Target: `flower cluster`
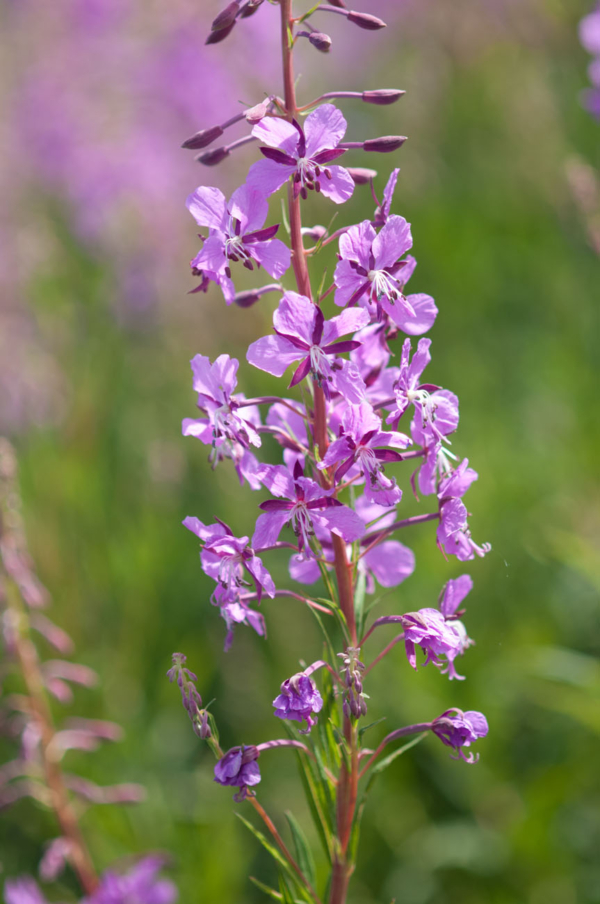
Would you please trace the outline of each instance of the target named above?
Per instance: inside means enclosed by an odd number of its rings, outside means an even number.
[[[579,38],[584,49],[593,57],[588,67],[588,76],[592,85],[583,92],[583,103],[585,107],[594,117],[600,121],[600,3],[596,3],[596,9],[583,18],[579,24]]]
[[[432,732],[469,762],[462,750],[487,733],[486,719],[479,713],[449,710],[436,719],[392,731],[374,752],[361,749],[359,722],[366,714],[368,673],[402,640],[409,663],[416,669],[418,648],[448,679],[461,678],[454,665],[471,644],[460,607],[473,585],[469,574],[449,579],[437,605],[380,617],[367,628],[367,594],[401,585],[415,570],[415,555],[393,534],[432,521],[431,538],[445,556],[464,562],[487,555],[491,545],[473,540],[464,499],[477,474],[466,458],[459,460],[449,447],[459,423],[459,402],[454,393],[422,376],[431,361],[431,339],[424,337],[439,313],[432,296],[406,289],[416,267],[410,223],[392,209],[399,170],[394,169],[379,200],[375,192],[376,171],[343,166],[341,160],[350,149],[383,154],[402,147],[401,135],[347,142],[347,120],[332,100],[354,98],[370,103],[394,103],[402,91],[329,92],[300,108],[296,100],[292,64],[293,45],[303,36],[319,51],[327,51],[332,42],[310,19],[331,12],[368,31],[384,26],[376,17],[348,10],[344,1],[318,5],[308,14],[294,18],[291,0],[281,0],[285,97],[273,94],[244,113],[250,132],[236,142],[201,153],[199,162],[214,166],[238,148],[258,142],[260,158],[250,164],[246,182],[227,200],[217,187],[199,186],[186,203],[198,225],[208,230],[191,265],[200,293],[216,284],[228,305],[249,306],[268,293],[280,295],[272,315],[272,332],[249,342],[247,364],[277,378],[288,376],[283,394],[248,398],[236,391],[239,362],[223,354],[213,362],[199,354],[191,361],[201,418],[183,421],[183,432],[209,446],[213,468],[231,458],[241,481],[270,495],[257,503],[256,520],[240,512],[245,536],[238,537],[222,520],[208,526],[189,516],[183,524],[202,541],[201,568],[216,585],[211,597],[227,624],[226,650],[231,646],[233,623],[249,625],[264,638],[267,623],[256,607],[267,597],[300,599],[316,612],[327,638],[327,656],[284,680],[273,703],[275,717],[300,725],[307,744],[295,739],[294,725],[288,725],[289,738],[221,750],[211,728],[206,737],[216,756],[215,782],[238,789],[234,799],[251,801],[286,858],[286,849],[257,799],[260,754],[270,748],[291,747],[298,749],[313,807],[333,853],[331,902],[341,904],[353,866],[348,848],[358,784],[387,744],[407,734]],[[317,194],[341,208],[362,185],[369,184],[376,204],[371,218],[336,229],[302,226],[302,214]],[[177,680],[196,731],[202,724],[202,703],[180,653],[169,675]],[[213,24],[208,44],[220,43],[259,3],[231,2]],[[324,277],[315,293],[307,264],[336,241],[338,255],[330,286]],[[276,586],[267,570],[270,554],[278,555],[290,548],[289,574],[304,593]],[[285,187],[290,249],[282,241],[285,230],[269,220],[269,200]],[[431,502],[424,514],[402,518],[404,464],[406,485]],[[395,623],[401,632],[369,661],[364,646],[376,630]],[[263,434],[272,435],[280,445],[282,462],[261,461]],[[185,146],[208,148],[228,124],[197,133]],[[318,898],[297,864],[288,861],[308,892],[310,901]],[[245,269],[257,283],[254,289],[235,285]],[[318,597],[304,595],[320,578],[324,585]],[[334,825],[322,814],[329,806],[338,814]],[[278,282],[260,286],[261,269]],[[329,628],[337,622],[338,634],[333,640]]]

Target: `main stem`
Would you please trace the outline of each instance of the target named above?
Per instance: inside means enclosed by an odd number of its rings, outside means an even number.
[[[16,586],[7,578],[6,585],[7,602],[15,623],[15,647],[31,706],[40,734],[40,746],[46,783],[51,795],[51,804],[59,823],[62,834],[68,841],[70,846],[69,855],[72,866],[86,895],[92,895],[98,883],[97,876],[77,819],[60,767],[53,753],[52,747],[55,731],[51,714],[49,709],[37,651],[29,635],[28,620]]]
[[[348,856],[348,850],[356,807],[358,780],[358,745],[357,732],[350,719],[344,716],[344,734],[350,753],[350,767],[342,763],[337,792],[337,845],[334,857],[329,904],[345,904],[349,881],[353,868]],[[355,617],[352,567],[347,558],[346,545],[342,538],[332,533],[333,548],[335,557],[335,569],[340,607],[345,617],[352,646],[357,646],[357,637]],[[312,300],[312,292],[303,242],[300,197],[295,195],[294,187],[291,182],[288,187],[288,207],[293,267],[299,293]],[[287,119],[292,122],[298,114],[295,90],[293,60],[293,29],[292,0],[280,0],[284,93]],[[324,456],[328,445],[326,401],[322,388],[314,383],[313,437],[320,458]],[[327,476],[322,474],[322,483],[327,484]]]

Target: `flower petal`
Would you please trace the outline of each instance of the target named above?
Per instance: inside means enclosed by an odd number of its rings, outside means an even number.
[[[311,158],[320,151],[337,147],[346,133],[347,123],[340,110],[332,104],[324,104],[308,115],[305,122],[304,129],[306,140],[306,156]]]
[[[240,222],[240,235],[260,229],[263,225],[268,214],[268,203],[263,192],[258,191],[258,189],[246,183],[235,190],[228,205],[229,213]]]
[[[280,512],[269,512],[261,514],[257,519],[254,534],[252,540],[252,546],[256,548],[268,547],[275,544],[283,527],[290,520],[291,514],[290,510]]]
[[[270,335],[257,340],[250,345],[247,352],[247,359],[250,364],[277,377],[281,377],[290,365],[306,356],[306,351],[296,348],[287,340],[277,335]]]
[[[337,165],[326,168],[331,177],[326,176],[323,170],[318,178],[322,194],[337,204],[343,203],[351,197],[354,191],[355,184],[353,179],[345,168]]]
[[[275,239],[265,242],[256,242],[247,248],[252,257],[256,259],[272,277],[278,279],[288,270],[291,260],[291,256],[289,248],[280,239]]]
[[[373,242],[373,253],[375,257],[376,270],[391,266],[411,248],[413,243],[411,234],[410,225],[403,216],[391,215]]]
[[[187,197],[186,206],[198,224],[202,226],[224,230],[227,216],[226,203],[225,197],[219,189],[214,187],[200,186]]]
[[[248,184],[267,197],[275,192],[288,181],[289,177],[296,171],[296,167],[282,165],[270,160],[264,159],[256,162],[250,168],[247,179]]]
[[[284,119],[273,117],[266,117],[253,127],[251,134],[259,140],[272,147],[279,148],[288,154],[293,154],[298,143],[299,133],[293,124]]]

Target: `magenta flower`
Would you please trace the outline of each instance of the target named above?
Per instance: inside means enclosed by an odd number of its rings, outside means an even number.
[[[346,133],[347,124],[341,112],[332,104],[324,104],[307,116],[303,127],[297,122],[290,123],[283,119],[267,117],[253,127],[252,134],[269,146],[259,148],[266,159],[253,164],[248,175],[248,184],[266,196],[273,194],[292,177],[296,196],[307,197],[308,190],[318,191],[339,205],[349,199],[354,192],[354,181],[346,169],[338,165],[330,166],[331,162],[344,154],[345,150],[337,147]]]
[[[454,626],[448,623],[438,609],[425,608],[415,612],[409,613],[401,618],[404,629],[404,639],[407,657],[413,668],[417,669],[417,664],[415,647],[420,646],[427,655],[424,665],[432,662],[439,667],[444,666],[444,662],[440,660],[438,656],[446,656],[446,662],[441,673],[447,674],[450,679],[462,677],[456,673],[453,662],[455,658],[463,652],[463,645],[461,636]]]
[[[224,786],[232,786],[240,789],[234,798],[237,803],[249,796],[249,788],[261,782],[260,770],[256,761],[259,755],[259,750],[254,746],[239,746],[230,749],[216,764],[214,768],[214,781]]]
[[[402,493],[395,480],[388,477],[383,473],[383,463],[402,461],[402,456],[392,449],[405,449],[410,443],[410,439],[400,432],[383,432],[381,421],[367,402],[360,405],[348,406],[342,418],[339,438],[329,446],[322,462],[317,466],[321,469],[329,468],[340,462],[335,473],[335,481],[339,482],[355,463],[360,468],[365,478],[365,499],[385,506],[395,505],[401,500]]]
[[[476,763],[479,756],[472,753],[466,756],[463,751],[463,747],[468,747],[479,738],[485,737],[488,733],[488,724],[484,715],[476,711],[470,711],[464,712],[459,709],[451,709],[445,712],[431,723],[431,729],[444,744],[453,748],[460,757],[467,763]]]
[[[207,417],[198,419],[185,418],[182,422],[182,432],[184,436],[194,436],[206,445],[212,445],[211,460],[214,466],[226,457],[233,460],[241,483],[245,478],[254,490],[261,486],[256,476],[258,463],[254,455],[248,451],[248,445],[261,446],[261,439],[256,428],[260,426],[260,416],[257,406],[239,406],[244,400],[243,394],[232,395],[237,383],[237,370],[240,363],[228,355],[220,355],[212,365],[209,358],[198,354],[192,359],[193,387],[198,393],[198,407],[206,412]]]
[[[432,298],[425,294],[404,295],[404,287],[414,269],[416,263],[413,258],[401,259],[412,246],[410,226],[402,216],[391,215],[378,234],[368,220],[350,228],[339,239],[340,258],[333,277],[336,285],[335,303],[340,306],[351,306],[360,303],[368,308],[373,320],[391,322],[409,335],[419,335],[427,331],[433,324],[437,315],[437,309]]]
[[[178,896],[176,888],[172,882],[160,878],[157,874],[164,865],[164,859],[156,856],[150,856],[141,860],[126,873],[121,874],[108,870],[102,875],[98,889],[88,898],[84,899],[83,904],[172,904],[176,901]]]
[[[199,537],[204,544],[201,554],[202,569],[225,590],[236,592],[248,584],[244,579],[244,571],[250,575],[255,584],[259,603],[264,590],[272,599],[275,594],[275,586],[268,571],[248,543],[248,537],[236,538],[228,526],[222,522],[206,526],[197,518],[188,516],[183,520],[183,525]]]
[[[471,576],[464,574],[455,579],[450,579],[443,589],[439,606],[440,610],[446,619],[451,619],[456,615],[458,608],[473,587],[473,582]]]
[[[368,321],[367,312],[360,310],[348,310],[326,322],[322,310],[304,296],[290,291],[284,294],[273,317],[275,335],[266,336],[252,343],[248,348],[247,360],[256,367],[275,376],[281,377],[290,364],[300,361],[289,385],[294,387],[310,374],[323,389],[327,398],[331,397],[332,392],[339,392],[352,404],[358,404],[364,400],[364,384],[356,366],[351,362],[336,356],[357,348],[359,343],[355,340],[338,340],[342,337],[363,327]]]
[[[264,268],[273,278],[279,279],[290,266],[290,251],[284,243],[275,238],[279,225],[262,228],[268,214],[268,204],[263,194],[245,184],[234,192],[228,204],[222,192],[217,188],[200,186],[187,198],[186,205],[199,226],[209,227],[209,235],[199,253],[191,262],[192,267],[220,284],[228,305],[234,301],[235,290],[231,277],[230,262],[242,262],[246,268],[252,270],[255,262]]]
[[[396,540],[389,540],[378,544],[362,555],[358,562],[357,570],[359,574],[364,574],[366,579],[365,591],[371,595],[376,589],[376,581],[383,587],[389,588],[397,586],[413,573],[415,566],[415,556],[411,549]],[[376,520],[370,531],[378,531],[390,526],[395,519],[395,510],[369,501],[364,494],[356,500],[355,508],[365,527]],[[321,576],[319,565],[314,559],[306,559],[303,555],[295,554],[290,557],[289,568],[290,577],[302,584],[314,584]],[[324,557],[329,563],[328,568],[333,567],[334,556],[330,533],[316,526],[315,534],[322,548]],[[368,528],[362,543],[368,546],[369,540]]]
[[[47,904],[47,901],[34,879],[28,876],[23,876],[13,880],[7,880],[4,887],[4,898],[5,904]]]
[[[579,24],[579,38],[582,45],[589,54],[600,57],[600,5],[597,9],[590,13],[581,20]]]
[[[478,474],[473,469],[468,467],[468,459],[463,459],[461,463],[451,472],[441,480],[438,490],[438,498],[442,504],[446,500],[453,498],[461,498],[466,493],[473,482],[478,479]]]
[[[274,403],[270,408],[266,418],[266,424],[273,431],[277,440],[283,448],[283,458],[287,467],[292,470],[297,460],[304,468],[304,454],[308,447],[307,421],[304,416],[305,410],[303,405],[297,401],[283,400],[289,404]],[[296,409],[299,413],[294,413],[290,406]]]
[[[260,637],[266,637],[266,627],[264,618],[262,614],[252,609],[238,588],[226,588],[218,584],[211,598],[211,603],[219,608],[221,617],[225,620],[227,631],[224,644],[224,652],[230,651],[233,640],[233,629],[235,624],[242,624],[250,626]]]
[[[488,542],[478,546],[472,539],[467,520],[467,510],[461,499],[456,497],[447,499],[440,504],[440,521],[437,531],[437,540],[439,548],[447,554],[456,555],[459,561],[467,561],[473,559],[475,554],[481,557],[491,551],[491,546]]]
[[[341,537],[348,543],[361,538],[365,531],[363,522],[354,511],[332,497],[333,490],[325,490],[314,481],[304,476],[302,466],[297,462],[292,473],[284,466],[265,465],[260,472],[261,481],[277,499],[264,501],[259,507],[265,512],[258,517],[252,543],[255,548],[272,546],[276,541],[284,525],[290,522],[298,540],[299,551],[311,557],[310,540],[318,526]]]
[[[390,215],[392,201],[395,190],[400,169],[396,168],[391,173],[383,193],[383,200],[376,209],[372,223],[374,227],[379,228],[385,225]]]
[[[307,727],[299,730],[301,734],[308,734],[317,721],[314,717],[323,707],[323,701],[320,693],[311,677],[301,672],[284,681],[280,688],[280,693],[273,702],[276,717],[301,722],[305,720]]]
[[[396,408],[387,419],[387,423],[396,425],[402,416],[411,404],[419,411],[419,429],[427,436],[431,435],[436,439],[442,441],[444,434],[437,426],[436,421],[437,405],[433,395],[441,388],[432,384],[420,383],[421,375],[431,359],[429,348],[431,344],[431,340],[427,338],[420,339],[415,353],[410,362],[411,340],[407,338],[404,342],[402,348],[400,367],[394,389],[396,400]],[[444,419],[441,426],[446,429],[448,423],[452,423],[452,414],[448,412],[448,422]]]
[[[415,443],[422,446],[425,453],[418,475],[420,491],[426,495],[438,493],[438,483],[452,471],[451,459],[456,458],[444,447],[444,442],[450,442],[445,438],[456,430],[459,420],[459,404],[456,395],[447,390],[438,390],[429,394],[425,410],[420,406],[415,406],[415,414],[411,426],[411,435]]]

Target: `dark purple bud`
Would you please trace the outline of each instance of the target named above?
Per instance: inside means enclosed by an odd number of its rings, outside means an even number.
[[[318,50],[325,53],[329,52],[332,44],[332,40],[327,34],[320,32],[314,32],[308,35],[309,42]]]
[[[250,0],[241,10],[239,14],[239,18],[245,18],[249,17],[255,13],[262,4],[264,0]]]
[[[199,150],[209,145],[218,138],[224,134],[223,129],[219,126],[214,126],[214,127],[200,131],[182,143],[181,148],[188,149]]]
[[[228,28],[234,24],[236,16],[239,10],[239,0],[233,0],[213,21],[211,27],[211,31],[219,31]]]
[[[261,288],[239,292],[234,297],[234,303],[243,308],[249,307],[256,303],[263,295],[275,291],[283,291],[281,286],[278,284],[271,284]]]
[[[362,185],[367,184],[378,175],[376,170],[365,168],[356,168],[346,167],[347,171],[350,175],[356,185]]]
[[[364,142],[363,147],[365,151],[369,152],[388,153],[396,150],[402,146],[407,139],[405,136],[384,136],[380,138],[368,140]]]
[[[386,23],[380,19],[369,14],[352,11],[350,11],[347,16],[348,20],[362,28],[368,30],[377,30],[386,27]]]
[[[365,102],[377,105],[389,105],[394,103],[402,97],[406,93],[404,90],[396,89],[379,89],[375,90],[362,92],[362,100]]]
[[[228,27],[218,30],[212,31],[206,40],[204,45],[212,45],[220,42],[224,40],[231,32],[235,25],[235,19]]]
[[[346,9],[346,5],[344,1],[345,0],[331,0],[331,1],[330,5],[341,9]]]
[[[197,156],[195,160],[200,163],[207,166],[213,166],[218,164],[231,154],[229,150],[226,146],[221,146],[221,147],[213,149]]]

